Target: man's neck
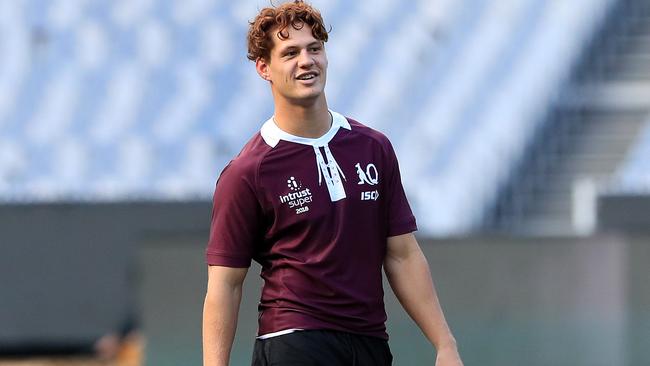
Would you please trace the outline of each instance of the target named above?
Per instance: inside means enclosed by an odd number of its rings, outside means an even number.
[[[292,135],[309,138],[319,138],[329,131],[331,126],[332,118],[328,110],[326,101],[323,97],[322,100],[318,101],[312,105],[306,106],[284,103],[280,105],[277,102],[275,106],[274,120],[280,129]]]

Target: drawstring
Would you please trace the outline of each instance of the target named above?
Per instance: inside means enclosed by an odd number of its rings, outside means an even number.
[[[346,198],[346,195],[341,178],[346,179],[342,170],[334,158],[327,144],[324,147],[325,154],[328,162],[326,163],[324,158],[318,146],[313,146],[316,156],[316,160],[319,176],[319,186],[321,185],[324,177],[330,196],[332,202]]]

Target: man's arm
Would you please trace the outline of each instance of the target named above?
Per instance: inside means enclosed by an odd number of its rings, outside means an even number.
[[[384,269],[391,287],[399,301],[409,315],[413,319],[436,349],[438,354],[436,364],[438,366],[456,366],[463,365],[457,350],[456,342],[448,326],[439,302],[430,273],[428,263],[412,233],[387,238],[387,253],[384,263]]]
[[[203,350],[204,366],[228,366],[230,354],[237,324],[238,313],[241,300],[243,282],[247,272],[248,268],[233,268],[218,266],[208,266],[208,286],[203,309]]]

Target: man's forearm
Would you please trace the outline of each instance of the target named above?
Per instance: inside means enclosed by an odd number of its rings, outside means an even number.
[[[447,324],[437,296],[426,259],[420,249],[416,247],[404,256],[387,257],[385,263],[385,270],[391,286],[396,296],[408,314],[422,330],[426,337],[438,350],[449,347],[456,348],[456,342]]]
[[[204,302],[203,319],[203,346],[204,366],[227,366],[229,362],[230,354],[235,334],[242,289],[241,286],[229,288],[225,284],[223,287],[219,286],[216,290],[207,294]]]

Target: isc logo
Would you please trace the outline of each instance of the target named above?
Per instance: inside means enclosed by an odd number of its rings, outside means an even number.
[[[364,201],[371,200],[375,201],[378,199],[379,195],[378,189],[373,191],[369,191],[361,192],[361,200]]]

